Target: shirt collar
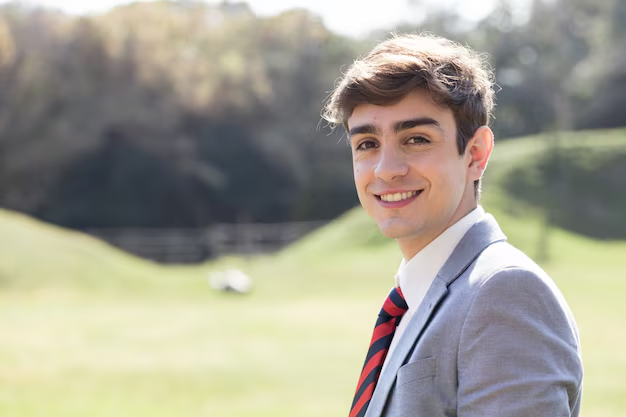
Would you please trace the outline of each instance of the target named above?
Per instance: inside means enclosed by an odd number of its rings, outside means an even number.
[[[403,259],[395,278],[396,286],[400,287],[410,309],[417,308],[427,290],[438,273],[457,245],[470,228],[485,215],[484,209],[479,206],[447,229],[409,260]]]

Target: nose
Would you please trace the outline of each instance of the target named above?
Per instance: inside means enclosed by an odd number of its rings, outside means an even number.
[[[404,156],[400,150],[392,147],[382,147],[379,153],[379,158],[375,170],[375,175],[383,181],[389,182],[408,173],[408,164],[407,164]]]

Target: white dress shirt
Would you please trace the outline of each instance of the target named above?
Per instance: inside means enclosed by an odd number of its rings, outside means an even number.
[[[431,284],[460,241],[470,228],[484,216],[486,212],[479,206],[447,229],[408,261],[403,259],[395,278],[396,286],[400,287],[407,303],[408,308],[397,327],[383,365],[383,369],[414,314],[417,310]]]

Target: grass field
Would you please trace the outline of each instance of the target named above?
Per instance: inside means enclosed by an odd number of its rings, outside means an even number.
[[[275,256],[249,259],[234,258],[192,267],[164,267],[133,258],[88,237],[41,223],[14,213],[0,211],[0,417],[135,417],[346,416],[376,313],[390,285],[400,259],[394,244],[381,238],[370,221],[357,209]],[[583,417],[618,417],[626,410],[626,334],[623,330],[626,313],[626,242],[599,242],[554,229],[549,236],[549,253],[544,265],[565,295],[577,319],[581,333],[585,366]],[[502,143],[489,171],[483,205],[497,217],[511,241],[534,257],[542,230],[541,214],[531,210],[513,213],[503,210],[505,197],[497,183],[504,170],[541,149],[536,138],[516,143]],[[213,293],[205,281],[209,272],[229,267],[243,268],[255,281],[254,291],[246,297]],[[606,144],[624,137],[612,131],[600,136]],[[523,157],[515,158],[515,145]]]

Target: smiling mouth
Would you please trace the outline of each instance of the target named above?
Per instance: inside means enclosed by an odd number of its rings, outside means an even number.
[[[417,191],[414,191],[398,193],[386,194],[377,195],[376,197],[380,200],[387,202],[397,202],[407,200],[414,197],[420,193],[421,193],[421,190]]]

